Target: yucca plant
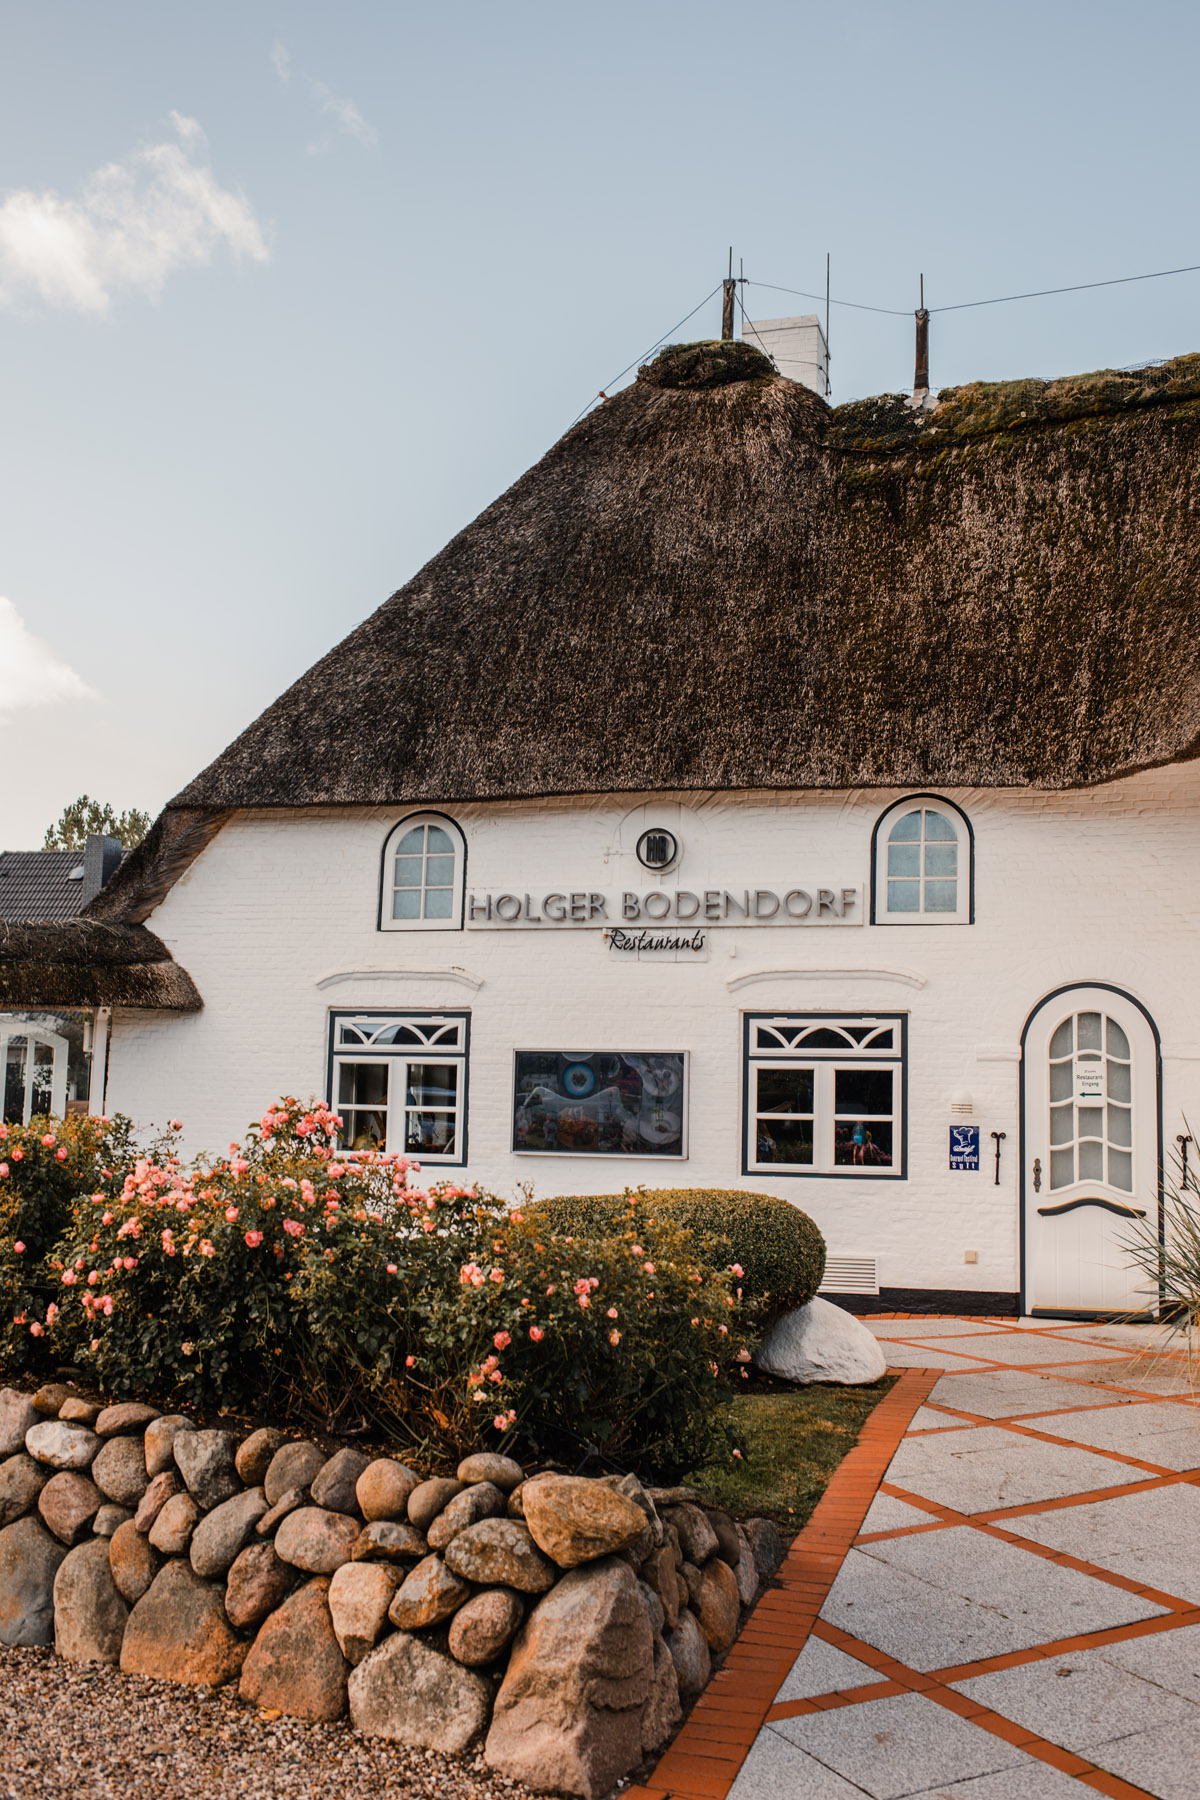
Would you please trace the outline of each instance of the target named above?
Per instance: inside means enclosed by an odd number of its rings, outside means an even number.
[[[1196,1351],[1197,1328],[1200,1324],[1200,1188],[1194,1168],[1178,1154],[1173,1171],[1164,1182],[1161,1232],[1156,1209],[1148,1209],[1145,1217],[1131,1221],[1121,1245],[1137,1268],[1146,1274],[1151,1290],[1159,1295],[1160,1318],[1169,1331],[1165,1344],[1175,1347],[1176,1338],[1183,1338],[1189,1357],[1189,1374]]]

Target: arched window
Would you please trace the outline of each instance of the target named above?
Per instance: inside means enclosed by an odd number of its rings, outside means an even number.
[[[922,925],[969,923],[973,921],[973,835],[969,820],[957,805],[933,795],[916,795],[894,804],[877,822],[872,841],[873,894],[871,923]]]
[[[443,814],[426,813],[409,816],[395,827],[384,846],[380,922],[381,930],[456,930],[462,927],[465,862],[465,842],[458,826]]]

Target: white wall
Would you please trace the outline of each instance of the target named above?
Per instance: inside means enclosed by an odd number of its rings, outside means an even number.
[[[639,1184],[733,1185],[788,1195],[816,1217],[833,1253],[877,1255],[881,1286],[1017,1288],[1018,1056],[1022,1023],[1044,994],[1068,982],[1111,981],[1145,1004],[1162,1034],[1167,1149],[1186,1116],[1200,1125],[1200,1022],[1197,1018],[1200,765],[1191,764],[1072,794],[946,790],[969,814],[977,839],[975,925],[713,927],[706,958],[642,963],[609,952],[596,930],[520,929],[385,933],[376,930],[382,843],[404,808],[240,815],[224,827],[148,921],[196,981],[206,1006],[194,1017],[124,1013],[115,1018],[107,1103],[146,1124],[182,1116],[190,1149],[221,1149],[281,1093],[324,1093],[330,1009],[444,1008],[472,1012],[469,1176],[507,1194],[531,1180],[539,1193],[608,1190]],[[866,898],[872,825],[899,792],[526,803],[449,808],[467,834],[469,887],[502,890],[647,888],[655,882],[635,862],[632,846],[646,822],[674,828],[685,847],[679,868],[658,879],[664,887],[856,886]],[[905,1010],[910,1016],[907,1181],[741,1176],[741,1021],[744,1010]],[[513,1048],[688,1051],[690,1055],[690,1151],[686,1160],[514,1156],[509,1150]],[[972,1091],[985,1149],[979,1174],[947,1171],[949,1098],[961,1086]],[[993,1186],[988,1132],[1006,1131],[1000,1187]]]

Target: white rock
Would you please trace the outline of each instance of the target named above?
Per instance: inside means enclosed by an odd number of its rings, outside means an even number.
[[[756,1366],[766,1373],[800,1383],[864,1384],[878,1380],[887,1372],[883,1351],[873,1334],[850,1313],[818,1297],[803,1307],[783,1315],[769,1330],[755,1357]]]

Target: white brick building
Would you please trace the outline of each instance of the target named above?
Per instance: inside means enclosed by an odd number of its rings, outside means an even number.
[[[836,411],[743,352],[732,376],[716,354],[666,358],[585,423],[278,703],[167,809],[142,850],[89,908],[86,938],[10,944],[0,952],[0,993],[13,1006],[71,1000],[111,1019],[105,1104],[147,1124],[180,1115],[192,1149],[223,1146],[282,1092],[331,1098],[353,1143],[412,1149],[426,1167],[506,1192],[618,1191],[627,1185],[740,1187],[788,1196],[817,1219],[831,1250],[830,1286],[884,1307],[1032,1308],[1062,1314],[1152,1308],[1119,1243],[1134,1213],[1153,1218],[1179,1137],[1200,1114],[1200,1022],[1196,1015],[1200,773],[1190,585],[1198,555],[1190,368],[1138,379],[964,391],[911,421],[888,400]]]

